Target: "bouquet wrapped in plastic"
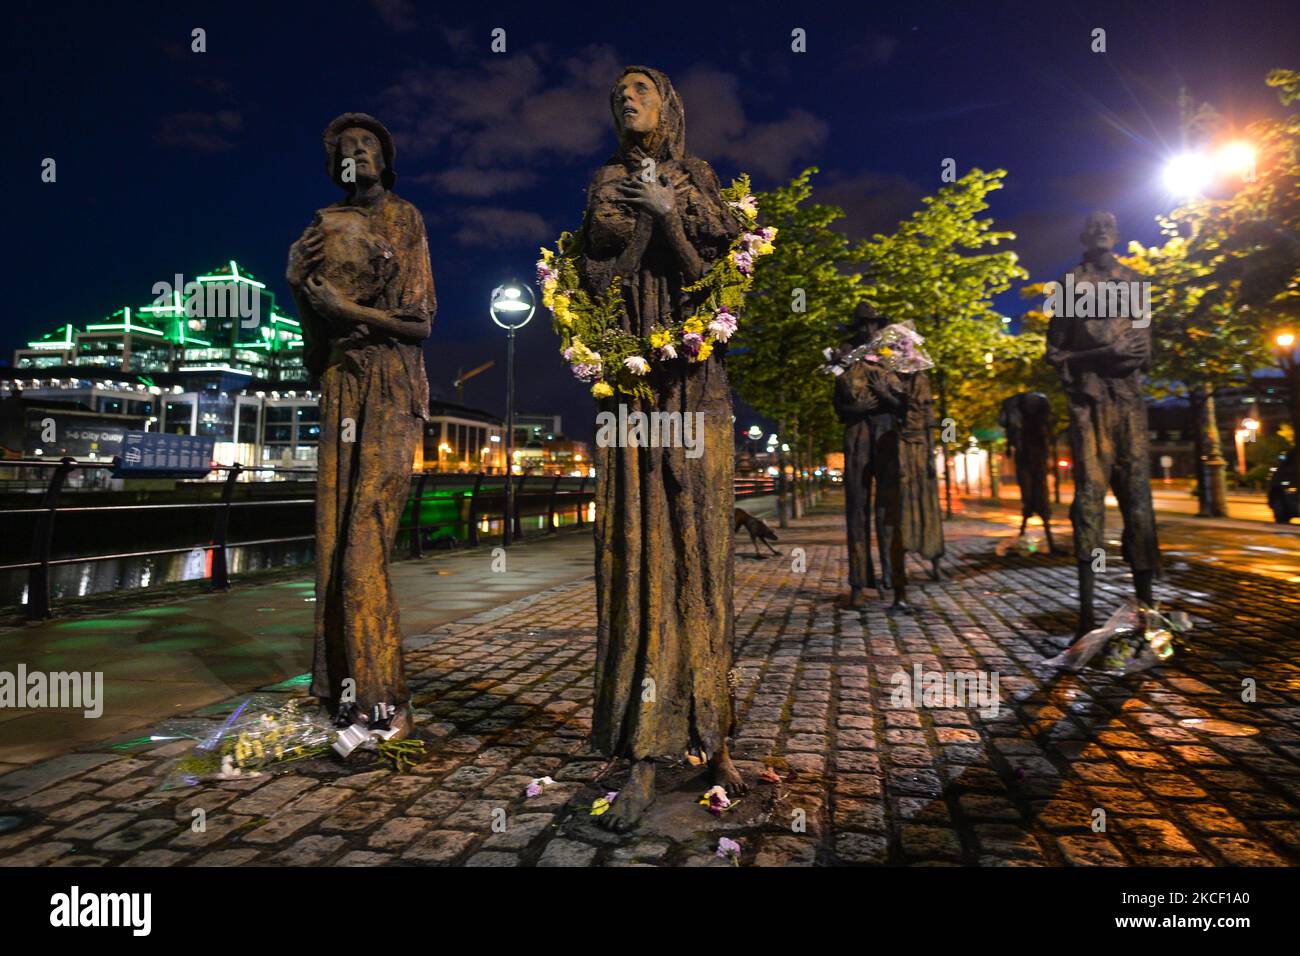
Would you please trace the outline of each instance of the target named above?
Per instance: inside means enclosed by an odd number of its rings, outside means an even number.
[[[201,781],[256,776],[276,764],[323,755],[331,750],[337,731],[309,698],[295,698],[280,706],[254,706],[254,699],[245,700],[215,729],[202,738],[192,751],[176,761],[163,784],[163,789],[195,785]]]
[[[1075,673],[1090,664],[1111,674],[1124,675],[1140,672],[1167,661],[1175,654],[1177,637],[1192,629],[1190,618],[1183,612],[1173,612],[1167,616],[1158,610],[1129,603],[1118,608],[1103,625],[1086,633],[1060,654],[1046,662]]]
[[[869,343],[845,350],[825,349],[823,354],[827,361],[820,369],[823,373],[838,376],[858,361],[868,361],[879,365],[889,371],[904,374],[909,374],[933,368],[935,364],[923,348],[924,338],[908,326],[895,323],[882,328]]]

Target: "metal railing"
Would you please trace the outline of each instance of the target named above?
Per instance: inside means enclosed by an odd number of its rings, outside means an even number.
[[[229,541],[230,516],[233,508],[315,505],[315,497],[234,500],[233,494],[241,475],[252,472],[315,476],[317,469],[215,465],[212,470],[226,472],[219,501],[111,505],[59,506],[66,478],[74,471],[115,468],[115,462],[81,462],[67,456],[59,461],[17,461],[4,464],[53,470],[38,507],[0,509],[0,517],[35,515],[31,560],[0,565],[0,571],[28,570],[26,616],[35,621],[53,616],[50,568],[96,561],[151,557],[206,550],[212,552],[212,588],[227,590],[232,587],[227,552],[229,548],[313,542],[314,534]],[[412,559],[424,556],[426,536],[439,531],[459,543],[461,529],[469,546],[476,546],[493,522],[505,521],[506,475],[417,472],[410,477],[414,485],[405,504],[411,518],[398,529],[408,534],[408,554]],[[211,540],[197,545],[89,554],[57,558],[53,556],[55,518],[59,514],[127,512],[153,513],[215,508]],[[514,475],[512,529],[515,538],[523,538],[523,518],[544,517],[544,534],[557,532],[560,514],[574,511],[576,527],[586,524],[585,514],[595,497],[595,480],[588,477]],[[735,478],[737,499],[772,494],[776,481],[769,477]],[[455,517],[426,524],[421,513],[424,502],[459,499]],[[471,489],[462,490],[471,479]]]

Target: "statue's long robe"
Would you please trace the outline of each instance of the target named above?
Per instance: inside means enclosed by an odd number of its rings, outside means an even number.
[[[1070,510],[1077,561],[1091,561],[1106,547],[1105,500],[1108,485],[1114,492],[1123,518],[1122,556],[1136,572],[1159,569],[1159,552],[1151,492],[1148,412],[1143,387],[1143,373],[1150,368],[1151,336],[1149,327],[1137,328],[1131,318],[1118,316],[1083,318],[1054,313],[1047,331],[1047,359],[1059,372],[1068,401],[1075,490]],[[1136,281],[1138,275],[1117,261],[1106,267],[1086,259],[1072,271],[1075,288],[1085,283]],[[1088,359],[1071,356],[1125,337],[1135,338],[1141,347],[1139,356],[1122,362],[1104,357]]]
[[[727,679],[734,635],[733,444],[732,402],[725,366],[725,347],[719,344],[706,362],[690,363],[685,357],[654,363],[647,380],[657,396],[653,403],[621,394],[599,401],[597,410],[617,413],[620,402],[631,412],[702,413],[702,455],[689,458],[684,447],[598,447],[596,510],[597,651],[592,746],[605,754],[639,759],[680,757],[688,748],[716,752],[731,730],[732,710]],[[615,274],[621,277],[626,306],[624,328],[646,338],[654,328],[691,318],[696,301],[681,290],[689,283],[659,224],[620,201],[616,184],[641,170],[639,151],[624,149],[596,173],[588,193],[582,280],[589,293],[605,292]],[[674,94],[663,98],[669,137],[655,158],[658,172],[675,182],[676,202],[688,240],[707,264],[725,254],[740,225],[721,197],[716,176],[705,162],[685,154],[681,105]]]
[[[858,589],[876,586],[871,556],[871,527],[874,506],[882,500],[883,487],[897,483],[897,468],[882,472],[888,462],[897,460],[896,451],[884,448],[884,443],[897,441],[892,407],[886,383],[888,372],[871,362],[858,361],[836,378],[833,401],[837,416],[844,425],[844,445],[845,461],[844,482],[850,587]],[[887,542],[881,539],[881,568],[890,567]],[[891,528],[896,526],[896,517],[883,516]]]
[[[403,672],[398,608],[389,572],[389,556],[408,497],[415,450],[428,414],[428,387],[421,342],[356,325],[340,330],[316,313],[304,293],[293,291],[303,324],[307,365],[320,387],[320,426],[317,485],[315,646],[311,692],[331,707],[337,706],[347,678],[355,681],[355,715],[369,714],[378,702],[400,707],[408,702],[408,690]],[[389,193],[368,212],[372,233],[391,248],[399,269],[377,294],[358,303],[428,322],[437,308],[423,219],[416,207]]]
[[[1005,429],[1009,449],[1014,457],[1015,474],[1020,493],[1022,517],[1040,516],[1045,523],[1050,522],[1051,508],[1048,480],[1053,444],[1050,404],[1045,396],[1038,393],[1026,392],[1011,396],[1003,404],[998,423]]]
[[[945,552],[939,498],[938,480],[933,451],[933,403],[929,377],[925,372],[890,375],[894,391],[899,483],[898,488],[898,511],[903,550],[914,553],[927,560],[938,558]]]

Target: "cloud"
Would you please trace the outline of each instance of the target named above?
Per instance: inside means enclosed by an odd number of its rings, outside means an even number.
[[[540,243],[552,238],[552,231],[541,216],[531,211],[498,207],[473,207],[464,210],[459,217],[461,226],[454,234],[455,241],[464,246],[491,247],[511,244]]]
[[[779,119],[763,122],[752,121],[747,116],[740,97],[741,78],[709,66],[700,65],[691,68],[674,81],[686,108],[687,145],[690,151],[712,161],[725,159],[757,176],[775,180],[788,176],[797,160],[811,156],[827,140],[828,124],[803,109],[791,108]]]
[[[480,66],[467,68],[429,67],[409,70],[380,96],[404,151],[416,156],[445,152],[457,156],[457,167],[429,180],[453,194],[486,196],[527,187],[535,181],[537,164],[571,161],[591,156],[610,144],[611,119],[606,104],[609,85],[621,66],[611,47],[595,46],[566,62],[554,64],[544,48],[485,60]]]
[[[543,44],[505,57],[490,57],[459,67],[429,66],[408,70],[380,96],[404,154],[456,156],[454,166],[418,180],[451,195],[487,197],[529,188],[539,180],[538,167],[600,158],[615,145],[608,103],[609,86],[624,64],[611,46],[590,46],[571,58],[558,61]],[[828,123],[804,109],[792,108],[770,121],[757,121],[749,117],[742,102],[742,81],[737,75],[703,64],[688,69],[674,80],[686,106],[688,148],[709,160],[725,161],[772,181],[789,175],[796,163],[813,155],[828,137]]]
[[[391,29],[398,32],[404,32],[416,28],[416,8],[412,0],[372,0],[372,4],[383,23]]]
[[[537,183],[539,177],[536,172],[527,169],[513,170],[494,170],[463,166],[404,178],[410,181],[433,186],[448,194],[481,198],[529,188]]]
[[[922,206],[921,199],[925,193],[919,184],[903,175],[869,172],[848,176],[829,176],[822,182],[818,176],[813,179],[813,200],[841,207],[846,213],[845,218],[837,221],[833,227],[856,239],[867,239],[877,233],[889,234],[894,232],[899,222],[908,218]]]
[[[225,109],[212,112],[200,112],[196,111],[173,113],[163,117],[155,131],[155,139],[160,145],[203,152],[219,152],[233,149],[243,124],[242,115],[236,110]]]

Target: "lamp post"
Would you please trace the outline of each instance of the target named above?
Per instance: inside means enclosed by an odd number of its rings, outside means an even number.
[[[1300,360],[1297,356],[1297,335],[1288,329],[1275,333],[1274,340],[1279,366],[1283,372],[1288,392],[1289,408],[1293,428],[1300,434]]]
[[[535,309],[534,296],[529,286],[516,280],[511,280],[493,290],[490,302],[490,314],[493,321],[507,331],[507,396],[505,454],[505,495],[503,537],[503,546],[509,546],[512,540],[514,504],[513,469],[514,388],[514,349],[516,332],[530,321]]]

